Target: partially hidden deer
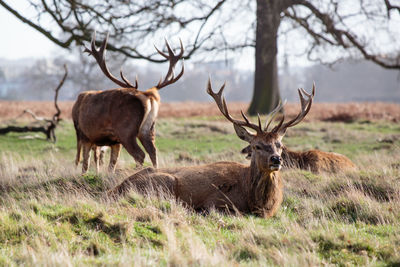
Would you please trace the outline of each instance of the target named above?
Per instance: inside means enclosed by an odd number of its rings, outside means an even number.
[[[338,173],[336,172],[355,170],[356,166],[351,160],[344,155],[334,152],[326,152],[314,149],[306,151],[299,151],[299,152],[290,150],[285,147],[283,149],[282,157],[286,163],[287,168],[297,168],[301,169],[308,170],[314,173],[326,172],[331,173]]]
[[[225,84],[220,89],[218,93],[213,92],[210,80],[208,80],[207,93],[212,96],[222,114],[232,123],[239,138],[248,142],[252,150],[251,162],[249,166],[234,162],[219,162],[197,166],[155,169],[150,167],[135,173],[109,192],[109,197],[117,197],[127,192],[134,187],[139,193],[146,194],[148,188],[153,188],[157,193],[166,192],[196,210],[206,210],[214,207],[220,209],[242,213],[251,213],[265,218],[273,216],[277,211],[282,201],[283,195],[283,188],[282,181],[279,171],[282,166],[283,160],[281,155],[283,146],[282,139],[287,129],[301,122],[310,110],[315,92],[315,85],[310,95],[301,88],[299,93],[302,111],[293,119],[284,123],[284,117],[273,129],[267,130],[272,119],[262,128],[260,117],[258,117],[258,125],[254,124],[242,113],[243,120],[234,119],[230,114],[225,100],[222,96]],[[246,128],[253,129],[255,133],[249,132]]]
[[[183,57],[184,49],[180,40],[180,53],[176,55],[166,40],[167,54],[155,48],[159,54],[169,61],[169,69],[164,79],[159,81],[157,85],[144,91],[139,91],[137,77],[134,85],[120,71],[121,81],[110,72],[105,61],[105,57],[108,35],[98,49],[95,43],[96,37],[94,32],[90,49],[85,47],[85,51],[94,57],[106,77],[122,88],[99,91],[87,91],[80,93],[72,109],[72,115],[77,138],[77,152],[75,164],[79,165],[81,148],[83,156],[82,173],[87,172],[90,158],[90,150],[93,149],[95,156],[96,170],[99,171],[99,161],[96,154],[100,153],[98,146],[111,146],[109,171],[115,171],[115,166],[119,156],[122,145],[134,159],[138,167],[143,165],[145,154],[136,142],[138,138],[151,159],[152,165],[157,169],[157,159],[155,143],[155,123],[160,105],[160,99],[159,90],[179,80],[184,72],[184,64],[178,76],[174,76],[174,68],[177,62]]]
[[[334,152],[327,152],[315,149],[304,151],[295,151],[291,150],[284,145],[282,149],[283,168],[287,169],[291,169],[296,168],[310,171],[314,173],[319,173],[323,172],[334,173],[355,170],[357,167],[349,158],[344,155]],[[246,154],[246,159],[251,159],[252,155],[252,150],[250,146],[248,146],[241,150],[241,153]]]

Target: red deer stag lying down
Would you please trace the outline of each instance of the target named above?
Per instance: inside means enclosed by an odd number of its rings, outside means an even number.
[[[141,166],[144,162],[145,154],[139,146],[136,139],[138,138],[149,155],[154,167],[157,167],[156,148],[154,143],[155,137],[155,129],[154,125],[157,117],[160,104],[160,96],[158,90],[177,81],[184,73],[183,63],[181,72],[175,77],[174,72],[174,68],[177,62],[182,58],[184,51],[182,42],[180,42],[181,52],[176,56],[166,40],[168,55],[156,49],[160,55],[169,60],[169,68],[164,80],[160,80],[156,86],[144,91],[138,91],[137,78],[134,86],[120,71],[122,81],[118,79],[110,73],[105,61],[105,55],[108,37],[108,34],[98,50],[95,46],[95,33],[91,42],[91,49],[86,48],[85,50],[89,55],[93,55],[104,74],[111,80],[123,88],[101,91],[90,91],[82,92],[78,97],[72,109],[72,115],[76,132],[77,140],[77,146],[76,165],[78,165],[80,160],[80,150],[83,149],[83,161],[82,172],[85,173],[89,167],[90,151],[92,147],[97,155],[95,146],[111,146],[111,153],[109,167],[109,171],[114,171],[120,152],[121,144],[135,160],[137,165]],[[98,160],[96,160],[97,170],[99,169]]]
[[[220,209],[234,210],[245,213],[251,213],[264,217],[271,217],[276,213],[282,201],[283,193],[282,182],[279,172],[282,165],[281,155],[283,146],[281,140],[287,129],[301,122],[310,110],[315,91],[314,85],[311,94],[306,93],[303,89],[299,89],[301,105],[301,111],[295,118],[285,123],[283,118],[272,130],[268,130],[269,123],[263,130],[260,118],[257,125],[250,122],[242,112],[243,120],[236,120],[230,116],[225,100],[222,95],[225,84],[221,87],[218,93],[214,93],[209,79],[207,91],[214,99],[222,114],[232,123],[239,138],[250,143],[252,154],[250,166],[232,162],[220,162],[199,166],[168,168],[156,170],[152,168],[147,168],[140,171],[128,178],[118,186],[109,192],[109,196],[113,197],[123,194],[131,188],[137,189],[139,193],[145,194],[148,188],[153,188],[157,193],[163,191],[171,194],[181,201],[197,210],[206,210],[213,207]],[[255,134],[248,132],[245,127],[255,130]]]

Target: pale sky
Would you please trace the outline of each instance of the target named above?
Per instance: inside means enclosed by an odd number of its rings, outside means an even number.
[[[26,58],[49,58],[56,55],[63,54],[68,54],[68,50],[62,48],[58,46],[34,29],[21,21],[0,5],[0,34],[1,38],[0,47],[0,59],[7,59],[12,60]],[[241,56],[234,64],[234,68],[245,69],[254,69],[254,60],[253,51],[249,56],[249,52],[241,54]],[[6,3],[23,15],[30,14],[34,14],[32,8],[24,1],[9,1]],[[142,60],[136,60],[134,64],[153,64]]]
[[[0,58],[11,59],[28,58],[26,57],[35,58],[49,57],[57,51],[62,50],[41,34],[26,24],[23,23],[12,14],[2,7],[0,7],[0,34],[1,38],[0,47]],[[14,1],[11,6],[19,10],[28,10],[26,9],[19,9],[27,4],[20,1]]]

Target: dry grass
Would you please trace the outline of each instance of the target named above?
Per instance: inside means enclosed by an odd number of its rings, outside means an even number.
[[[308,172],[296,170],[284,172],[285,188],[285,199],[280,211],[275,218],[268,220],[247,216],[232,216],[211,211],[208,215],[197,214],[169,197],[162,198],[144,197],[132,192],[125,198],[116,202],[105,199],[102,193],[126,177],[127,173],[120,173],[114,176],[80,176],[71,163],[61,158],[53,157],[45,165],[32,158],[22,161],[19,157],[2,156],[3,167],[0,173],[2,191],[0,214],[0,260],[3,265],[52,266],[101,265],[136,266],[152,266],[157,265],[180,266],[195,265],[199,266],[266,265],[292,266],[296,265],[368,265],[400,263],[400,231],[399,214],[400,186],[398,169],[387,167],[389,162],[400,162],[400,157],[390,158],[381,153],[377,162],[376,155],[364,159],[376,161],[376,167],[366,169],[362,168],[359,172],[315,175]],[[26,170],[27,166],[35,166],[35,169]],[[363,181],[367,186],[358,186]],[[26,175],[21,181],[21,173]],[[173,161],[164,164],[174,165]],[[54,168],[49,172],[49,165]]]
[[[392,103],[371,102],[369,103],[314,103],[312,109],[307,117],[307,121],[341,121],[350,122],[358,120],[384,120],[396,122],[400,122],[400,105]],[[214,103],[184,102],[178,103],[163,103],[160,109],[159,116],[162,118],[173,117],[177,118],[182,117],[207,116],[220,116],[220,112]],[[54,113],[54,107],[53,103],[49,101],[45,102],[31,101],[0,101],[0,118],[4,121],[12,119],[20,115],[26,109],[30,109],[40,116],[51,117]],[[229,105],[232,115],[240,116],[240,110],[247,110],[248,103],[238,102],[231,102]],[[70,101],[68,102],[60,102],[60,107],[62,111],[62,117],[65,119],[71,119],[71,111],[74,102]],[[285,111],[289,117],[296,115],[299,107],[297,103],[288,103],[285,109]]]
[[[381,122],[336,123],[324,122],[304,123],[290,130],[284,140],[286,144],[297,149],[318,147],[328,151],[337,151],[347,155],[359,166],[357,171],[332,174],[316,174],[296,169],[282,172],[285,190],[284,201],[276,217],[268,220],[247,215],[229,215],[212,211],[208,214],[198,214],[167,196],[160,198],[141,196],[132,191],[124,198],[112,201],[104,197],[104,193],[134,172],[131,158],[123,153],[116,175],[104,173],[81,176],[73,164],[75,140],[71,121],[60,124],[58,145],[51,145],[42,140],[20,140],[18,135],[1,137],[0,172],[0,265],[51,266],[113,265],[120,266],[254,266],[379,265],[395,266],[400,263],[400,135],[400,129],[395,123]],[[157,125],[160,166],[179,166],[226,160],[247,162],[239,152],[244,143],[238,140],[230,124],[222,121],[208,121],[203,118],[175,119],[159,119]]]

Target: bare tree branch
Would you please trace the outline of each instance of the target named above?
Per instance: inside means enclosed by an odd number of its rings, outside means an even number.
[[[64,68],[65,72],[57,87],[55,89],[54,105],[55,105],[56,112],[51,119],[37,116],[34,112],[28,109],[24,110],[22,114],[30,114],[34,119],[38,121],[43,121],[47,123],[42,126],[16,126],[10,125],[6,127],[0,128],[0,134],[6,134],[10,132],[41,132],[45,134],[47,139],[52,141],[55,143],[57,140],[55,133],[55,130],[60,120],[61,111],[57,103],[58,97],[59,92],[65,81],[68,74],[68,70],[66,64],[64,64]]]
[[[384,0],[385,5],[387,10],[387,17],[390,18],[391,16],[390,17],[390,12],[393,10],[397,10],[400,14],[400,5],[392,5],[390,1],[391,0]]]
[[[321,11],[309,1],[303,0],[295,0],[296,4],[306,7],[324,26],[324,34],[328,34],[334,41],[328,39],[328,38],[312,29],[307,18],[298,17],[295,13],[290,13],[286,11],[287,16],[295,21],[309,33],[313,38],[318,46],[322,40],[323,41],[333,46],[339,46],[345,49],[355,48],[362,54],[365,59],[373,62],[387,69],[400,69],[400,55],[394,57],[386,56],[380,56],[369,52],[365,45],[357,38],[356,34],[351,32],[349,28],[348,30],[339,29],[330,14]]]
[[[69,48],[69,47],[74,39],[73,35],[70,38],[63,42],[58,39],[51,34],[52,33],[48,31],[24,17],[20,14],[14,9],[12,8],[3,1],[0,1],[0,5],[1,5],[10,12],[23,22],[27,24],[35,29],[41,33],[49,39],[58,45],[64,48]]]

